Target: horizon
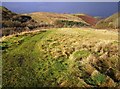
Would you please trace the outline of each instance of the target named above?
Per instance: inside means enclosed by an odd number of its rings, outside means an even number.
[[[87,14],[92,16],[107,17],[113,14],[118,12],[118,2],[3,2],[2,5],[3,6],[16,13],[23,14],[27,13],[40,12],[45,12],[60,13],[66,13],[71,14],[82,13]]]

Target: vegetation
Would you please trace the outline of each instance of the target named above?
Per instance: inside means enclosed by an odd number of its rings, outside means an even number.
[[[2,36],[5,36],[17,33],[21,33],[20,32],[32,30],[38,27],[38,25],[36,21],[34,20],[29,16],[17,14],[13,12],[12,12],[6,8],[5,7],[1,7],[0,10],[1,8],[2,13],[0,13],[2,17],[2,21],[0,23],[2,24],[2,28],[0,28],[1,31],[2,29],[2,33],[0,33]]]
[[[120,20],[116,16],[116,14],[105,19],[100,21],[96,24],[97,20],[91,16],[78,14],[74,15],[68,14],[59,14],[55,13],[39,12],[28,14],[23,15],[14,13],[4,7],[0,7],[2,10],[2,16],[3,20],[0,23],[3,25],[0,29],[0,33],[3,37],[1,39],[3,44],[0,44],[0,48],[2,51],[2,65],[3,63],[2,72],[2,80],[3,87],[113,87],[117,88],[120,87],[120,70],[119,66],[118,43],[118,33],[115,31],[101,30],[97,30],[90,28],[78,28],[81,27],[86,27],[96,25],[97,28],[104,28],[109,27],[107,28],[119,27],[116,21]]]
[[[86,27],[90,26],[88,27],[103,28],[119,28],[119,24],[118,23],[119,19],[118,16],[119,18],[119,13],[117,13],[105,19],[99,21],[98,19],[88,15],[82,14],[73,14],[75,15],[69,14],[61,14],[53,13],[43,12],[39,12],[28,14],[17,14],[11,11],[4,7],[0,7],[0,10],[3,12],[0,12],[0,14],[2,17],[2,21],[0,21],[0,22],[2,25],[0,29],[1,30],[0,35],[3,36],[7,36],[13,34],[19,33],[25,31],[29,31],[33,30],[37,28],[60,28],[58,27],[62,28],[67,27],[67,28],[72,27]]]
[[[76,16],[82,19],[90,25],[90,26],[94,26],[99,20],[99,19],[89,15],[85,14],[74,14],[74,16]]]
[[[119,23],[120,16],[120,12],[119,12],[117,13],[116,13],[108,17],[97,22],[96,26],[94,27],[99,28],[109,28],[116,29],[120,28]]]
[[[0,8],[2,12],[3,13],[0,13],[2,17],[2,21],[0,23],[2,24],[2,28],[1,29],[3,33],[0,33],[3,36],[11,35],[12,34],[19,33],[25,31],[30,31],[36,28],[44,28],[59,27],[77,27],[88,26],[88,24],[83,20],[75,16],[68,14],[64,14],[48,13],[35,13],[23,15],[21,14],[17,14],[11,11],[4,7],[2,7]]]
[[[57,22],[56,20],[56,25],[59,27],[79,27],[88,26],[86,23],[78,22],[66,20],[58,20]]]
[[[97,87],[115,87],[119,86],[120,76],[119,78],[120,74],[118,63],[118,41],[117,39],[118,37],[116,32],[106,31],[102,31],[104,30],[97,31],[89,29],[85,30],[86,29],[72,28],[61,28],[57,29],[50,29],[46,31],[35,32],[31,33],[27,33],[20,35],[14,35],[11,37],[2,38],[3,40],[1,47],[3,51],[3,87]]]

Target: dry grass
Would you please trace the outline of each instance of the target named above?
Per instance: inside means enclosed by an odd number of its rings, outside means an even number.
[[[82,22],[87,24],[85,21],[80,18],[77,17],[69,14],[61,14],[55,13],[41,12],[34,12],[36,13],[27,14],[29,15],[34,19],[39,22],[45,22],[50,24],[54,24],[56,20],[65,20],[78,22]]]
[[[91,87],[95,86],[102,87],[100,86],[105,87],[109,86],[110,87],[118,86],[119,84],[119,80],[120,72],[118,66],[118,37],[117,32],[108,31],[104,30],[95,30],[91,28],[57,28],[59,29],[53,28],[55,29],[50,29],[45,32],[37,32],[39,33],[34,32],[29,34],[22,34],[16,37],[16,36],[9,37],[3,40],[3,44],[4,48],[3,53],[3,71],[4,69],[3,75],[4,73],[3,80],[3,86],[26,86],[51,87]]]

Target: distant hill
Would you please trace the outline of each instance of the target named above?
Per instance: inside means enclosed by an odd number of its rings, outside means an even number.
[[[82,19],[78,17],[74,16],[70,14],[60,14],[56,13],[44,12],[34,12],[36,13],[26,14],[28,15],[35,19],[38,23],[44,22],[44,23],[52,25],[55,27],[79,27],[84,26],[88,26],[91,25]]]
[[[2,21],[0,22],[2,25],[0,32],[1,35],[4,36],[20,32],[24,31],[33,30],[33,29],[38,27],[41,28],[41,27],[43,28],[58,27],[56,28],[63,27],[77,27],[90,26],[90,24],[81,18],[77,17],[78,16],[74,16],[71,14],[60,14],[56,13],[44,12],[38,12],[27,14],[18,14],[13,12],[9,10],[5,7],[1,6],[0,8],[1,10],[0,14],[2,17]]]
[[[97,23],[95,27],[98,28],[120,28],[120,25],[118,23],[120,20],[120,12],[118,13],[116,13],[106,18],[101,20],[98,22]]]
[[[74,14],[74,16],[76,16],[80,18],[92,26],[93,26],[98,22],[100,18],[99,19],[86,14]]]
[[[0,24],[2,24],[2,26],[0,28],[0,35],[4,36],[17,33],[20,32],[34,30],[36,28],[61,28],[65,27],[63,28],[80,27],[93,27],[95,26],[97,28],[114,28],[118,27],[117,24],[118,20],[117,15],[119,14],[115,14],[105,19],[100,20],[102,19],[99,17],[93,17],[89,15],[85,14],[62,14],[58,13],[44,12],[35,12],[28,14],[18,14],[13,12],[9,10],[5,7],[1,6],[0,9],[0,14],[2,18],[2,21],[1,19]]]

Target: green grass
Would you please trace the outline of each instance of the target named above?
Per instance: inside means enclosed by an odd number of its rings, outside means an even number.
[[[81,51],[77,51],[73,53],[74,59],[72,60],[77,60],[78,58],[78,60],[86,57],[89,56],[90,52],[89,54],[89,51],[83,50],[79,50]]]
[[[106,81],[106,79],[105,75],[98,73],[98,74],[92,77],[93,78],[88,78],[87,81],[88,83],[94,85],[94,86],[98,86],[102,84]]]
[[[117,35],[115,34],[111,34],[110,32],[106,33],[103,32],[105,31],[99,31],[103,34],[98,35],[99,32],[93,30],[83,30],[76,28],[72,29],[68,28],[66,29],[60,28],[62,29],[51,29],[43,32],[29,33],[21,35],[12,36],[5,39],[3,41],[1,48],[3,48],[3,57],[2,55],[3,61],[3,87],[7,86],[8,87],[21,87],[25,86],[38,87],[63,87],[67,86],[68,87],[81,86],[83,87],[87,85],[82,81],[78,79],[83,76],[81,75],[87,76],[85,70],[80,70],[78,67],[82,65],[79,62],[81,57],[84,62],[88,56],[94,52],[90,51],[87,46],[90,44],[94,43],[92,47],[89,49],[93,50],[94,48],[95,42],[99,42],[102,39],[107,40],[105,41],[111,40],[109,41],[113,40],[113,39],[117,41]],[[106,76],[101,75],[97,75],[91,80],[95,83],[93,85],[95,86],[104,82],[104,77]],[[83,42],[87,42],[86,46],[83,48]],[[113,37],[112,39],[108,37],[109,35]],[[106,35],[107,39],[103,37]],[[79,60],[73,60],[77,58]],[[85,40],[88,39],[89,37],[89,40]],[[91,84],[90,82],[88,85]]]

